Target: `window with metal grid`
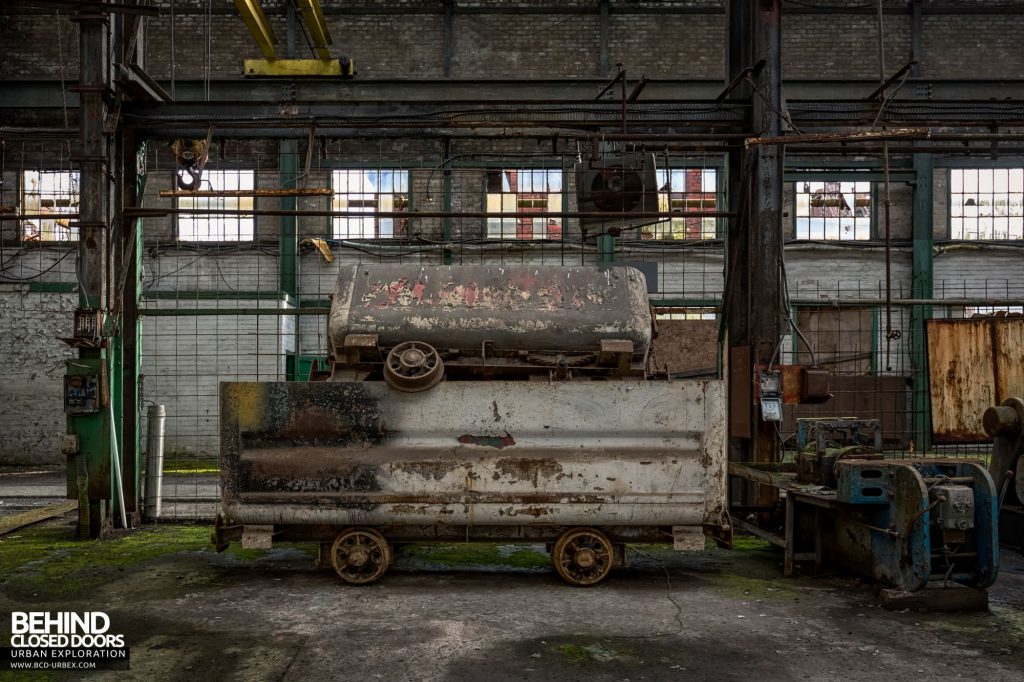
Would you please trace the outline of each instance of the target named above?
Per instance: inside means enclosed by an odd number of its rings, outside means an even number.
[[[950,169],[950,235],[952,239],[975,240],[1024,239],[1024,168],[993,168],[989,169]]]
[[[204,211],[253,211],[255,199],[253,195],[243,196],[236,194],[255,190],[255,172],[251,170],[208,170],[203,171],[199,191],[224,192],[221,196],[178,197],[177,204],[179,211],[177,225],[177,234],[179,241],[194,242],[236,242],[253,241],[255,237],[255,219],[252,214],[218,213]]]
[[[332,171],[332,186],[333,190],[332,211],[343,214],[332,217],[332,234],[335,239],[383,239],[408,236],[409,218],[391,215],[408,212],[410,207],[409,174],[408,170],[388,169],[346,169]]]
[[[520,215],[516,217],[487,217],[486,238],[532,240],[536,239],[563,240],[563,221],[561,216],[549,215],[563,211],[563,173],[561,169],[507,169],[487,171],[486,208],[488,213],[548,214],[535,217]]]
[[[677,213],[716,211],[718,206],[718,169],[694,168],[657,170],[659,211]],[[688,217],[681,215],[642,228],[642,238],[655,240],[714,239],[718,237],[718,219],[711,217]]]
[[[872,183],[867,181],[800,181],[795,184],[795,223],[797,239],[820,240],[869,240],[872,236]]]
[[[27,170],[22,173],[21,196],[21,211],[26,217],[22,223],[22,233],[25,241],[34,242],[47,242],[78,241],[79,228],[72,225],[73,220],[70,216],[78,212],[79,204],[79,173],[75,171],[49,171]],[[63,213],[68,217],[60,217]]]

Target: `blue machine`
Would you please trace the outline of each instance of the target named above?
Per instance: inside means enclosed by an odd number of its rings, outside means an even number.
[[[827,534],[826,551],[831,558],[909,592],[923,588],[930,582],[946,583],[953,582],[974,587],[987,587],[995,580],[998,570],[998,499],[992,478],[980,464],[968,461],[931,459],[888,461],[847,459],[837,463],[836,513],[825,519]]]
[[[785,549],[785,575],[793,575],[799,562],[814,562],[816,569],[827,563],[847,567],[910,593],[932,585],[959,584],[979,588],[990,586],[998,574],[998,529],[999,497],[991,475],[979,462],[951,459],[924,459],[886,460],[880,453],[881,427],[877,420],[832,419],[828,420],[798,420],[798,440],[808,445],[798,453],[795,462],[770,464],[730,463],[731,475],[777,488],[784,515],[783,533],[765,531],[765,525],[734,517],[736,525]]]

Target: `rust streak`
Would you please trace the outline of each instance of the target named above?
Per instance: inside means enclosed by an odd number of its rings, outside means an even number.
[[[549,478],[555,477],[563,472],[562,465],[554,459],[506,458],[496,462],[495,466],[496,472],[515,480],[531,481],[536,486],[540,477]]]

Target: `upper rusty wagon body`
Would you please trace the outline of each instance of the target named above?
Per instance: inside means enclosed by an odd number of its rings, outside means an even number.
[[[249,546],[267,546],[272,537],[331,542],[330,559],[341,576],[351,582],[370,582],[387,568],[391,543],[443,539],[553,541],[556,569],[572,583],[599,581],[622,555],[622,542],[674,542],[677,548],[702,549],[705,531],[725,526],[726,396],[722,380],[674,381],[648,379],[647,361],[652,341],[652,323],[643,275],[633,268],[559,267],[440,267],[358,265],[341,270],[328,326],[332,376],[320,382],[238,382],[221,384],[223,518],[218,530],[222,538],[239,537]]]

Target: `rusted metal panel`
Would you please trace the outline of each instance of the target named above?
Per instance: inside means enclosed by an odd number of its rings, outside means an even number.
[[[223,383],[221,388],[222,478],[225,514],[233,523],[267,525],[300,524],[396,524],[670,526],[718,525],[723,519],[726,471],[725,390],[721,381],[679,382],[444,382],[424,393],[404,394],[380,382],[270,383]]]
[[[635,359],[645,359],[651,342],[652,326],[644,276],[634,268],[553,267],[425,266],[368,264],[343,267],[339,274],[329,324],[329,335],[336,348],[343,348],[346,335],[375,334],[382,348],[391,348],[405,341],[425,342],[439,349],[456,349],[466,354],[497,353],[516,351],[598,352],[602,340],[631,340]]]
[[[749,439],[752,435],[751,415],[753,402],[753,366],[751,360],[751,350],[749,346],[737,346],[729,349],[729,416],[730,436]]]
[[[934,440],[939,443],[986,442],[989,438],[984,430],[982,419],[985,409],[1014,395],[1024,393],[1024,318],[974,318],[963,320],[929,320],[927,324],[929,377]]]
[[[996,396],[999,404],[1012,397],[1024,396],[1024,318],[997,318],[989,321],[992,328],[994,363],[996,375]]]

